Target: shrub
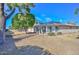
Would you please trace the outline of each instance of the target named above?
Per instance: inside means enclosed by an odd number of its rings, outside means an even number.
[[[62,32],[57,32],[57,35],[62,35]]]
[[[55,36],[55,33],[51,32],[52,33],[48,33],[49,36]]]
[[[79,35],[75,38],[78,39],[79,39]]]

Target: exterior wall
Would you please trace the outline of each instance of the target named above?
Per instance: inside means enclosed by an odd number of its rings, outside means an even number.
[[[39,33],[44,33],[55,32],[59,32],[57,31],[65,33],[68,32],[78,32],[79,30],[79,26],[75,26],[65,25],[38,25],[40,26],[35,26],[34,30],[35,29],[37,29],[33,31]]]
[[[32,28],[30,28],[26,31],[29,32],[34,32],[34,29]]]
[[[66,33],[70,33],[79,32],[79,29],[61,29],[57,31],[59,32]]]
[[[75,26],[65,25],[58,25],[57,27],[60,29],[79,29],[79,26]]]

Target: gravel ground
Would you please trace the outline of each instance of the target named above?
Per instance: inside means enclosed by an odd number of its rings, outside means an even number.
[[[79,40],[78,36],[79,38],[79,33],[72,33],[68,34],[65,34],[53,36],[41,35],[32,35],[30,36],[25,34],[13,36],[14,37],[8,36],[7,37],[9,38],[6,38],[6,42],[5,45],[1,45],[0,48],[0,55],[52,55],[50,54],[57,55],[79,55]]]
[[[50,52],[52,53],[50,54],[59,55],[76,55],[74,54],[78,55],[79,53],[79,39],[77,38],[79,35],[79,33],[70,33],[66,34],[58,35],[54,36],[42,35],[37,35],[27,38],[28,37],[21,39],[23,40],[18,40],[17,42],[15,39],[15,44],[16,44],[17,47],[22,46],[30,45],[42,47]],[[20,35],[20,37],[27,36],[25,35]],[[14,37],[14,39],[18,38],[16,39],[18,39],[19,35],[18,37]]]
[[[13,37],[11,35],[7,35],[6,37],[6,41],[5,44],[1,44],[0,47],[0,55],[48,55],[52,54],[48,51],[43,49],[43,48],[36,46],[29,45],[25,46],[17,47],[16,46],[14,42]]]

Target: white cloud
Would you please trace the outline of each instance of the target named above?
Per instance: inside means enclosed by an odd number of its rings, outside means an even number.
[[[47,17],[44,19],[48,22],[52,21],[52,19],[48,17]]]
[[[39,18],[41,17],[36,17],[37,21],[44,22],[51,22],[52,20],[52,19],[48,17],[44,17],[44,19]]]
[[[41,21],[42,21],[42,19],[38,17],[36,17],[36,20]]]

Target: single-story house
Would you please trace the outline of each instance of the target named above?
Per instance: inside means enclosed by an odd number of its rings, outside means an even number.
[[[49,22],[47,23],[43,23],[35,24],[33,28],[34,30],[34,32],[39,33],[43,33],[56,32],[60,30],[71,31],[72,30],[73,32],[76,28],[77,31],[79,31],[79,26],[78,26],[71,24],[62,24],[59,22]]]

